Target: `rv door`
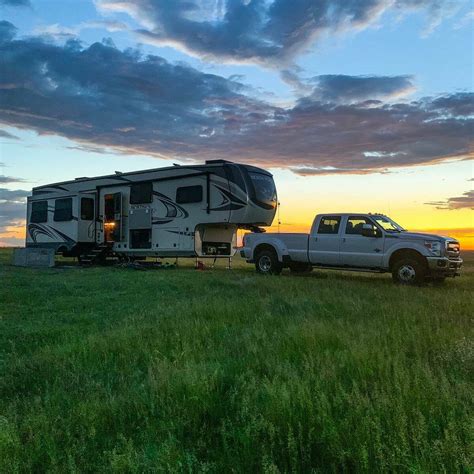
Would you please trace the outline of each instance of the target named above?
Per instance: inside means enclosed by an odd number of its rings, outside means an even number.
[[[119,193],[107,194],[104,197],[104,224],[105,242],[120,242],[122,239],[122,193],[118,192]]]

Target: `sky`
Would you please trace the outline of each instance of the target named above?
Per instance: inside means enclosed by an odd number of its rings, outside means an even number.
[[[384,212],[409,230],[430,230],[459,238],[464,248],[474,248],[473,180],[474,132],[474,12],[468,0],[0,0],[0,245],[23,245],[24,239],[25,200],[32,187],[75,178],[166,166],[172,163],[197,163],[218,158],[265,167],[274,174],[281,205],[272,230],[296,232],[307,231],[316,212]]]

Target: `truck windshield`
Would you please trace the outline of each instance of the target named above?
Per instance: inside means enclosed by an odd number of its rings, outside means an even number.
[[[371,215],[372,219],[376,221],[377,224],[381,227],[387,232],[401,232],[406,230],[389,218],[385,216],[379,215],[375,215],[377,216]]]
[[[252,181],[254,188],[257,201],[267,202],[271,202],[276,201],[276,190],[274,182],[272,177],[263,173],[249,172],[249,175]]]

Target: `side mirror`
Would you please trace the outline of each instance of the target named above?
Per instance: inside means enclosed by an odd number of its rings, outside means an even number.
[[[364,224],[362,228],[361,235],[365,237],[381,237],[382,235],[381,231],[378,229],[369,224]]]

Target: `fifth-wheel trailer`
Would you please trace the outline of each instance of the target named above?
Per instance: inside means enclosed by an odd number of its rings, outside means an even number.
[[[73,180],[36,187],[28,199],[26,247],[52,248],[65,256],[76,256],[88,262],[102,258],[108,254],[131,258],[148,256],[167,257],[230,257],[235,254],[237,229],[241,228],[255,230],[258,226],[271,226],[277,207],[276,189],[271,173],[257,167],[220,160],[211,160],[202,165],[177,166],[126,173],[117,172],[106,176],[77,178]]]

